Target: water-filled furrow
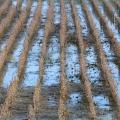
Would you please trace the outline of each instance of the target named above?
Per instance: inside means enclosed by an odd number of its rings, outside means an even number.
[[[98,64],[97,53],[96,54],[95,44],[92,44],[93,40],[92,41],[92,37],[90,37],[89,28],[87,25],[87,21],[84,23],[87,28],[87,34],[88,32],[87,39],[89,41],[90,41],[85,49],[85,53],[87,65],[87,74],[92,86],[92,88],[96,88],[100,86],[102,86],[101,77],[101,71]],[[99,92],[106,92],[103,90],[93,89],[93,99],[94,103],[97,103],[95,104],[97,115],[98,116],[99,111],[100,107],[99,109],[100,106],[98,106],[98,109],[96,104],[100,104],[98,103],[100,95]],[[105,96],[100,97],[104,100],[102,102],[104,103],[106,100],[104,99],[109,99],[107,98],[109,97]],[[105,114],[104,109],[101,109],[101,111],[104,115]],[[103,104],[103,107],[106,108],[106,106],[107,105]],[[84,15],[85,17],[85,15],[83,11],[84,10],[81,10]],[[107,104],[110,105],[108,100]],[[109,112],[108,110],[107,112]],[[81,23],[82,25],[82,22]]]
[[[44,27],[46,20],[47,13],[48,3],[49,2],[45,1],[43,3],[42,10],[42,14],[40,22],[41,22],[40,27],[40,28],[37,33],[37,37],[35,37],[30,49],[26,63],[26,68],[25,70],[23,86],[35,86],[37,82],[39,79],[39,61],[41,50],[42,44],[44,37]]]
[[[55,33],[51,35],[48,39],[46,45],[47,43],[47,50],[45,54],[45,56],[43,68],[44,69],[43,78],[41,85],[41,94],[43,98],[43,102],[41,111],[40,116],[39,118],[44,119],[58,119],[58,108],[59,100],[60,78],[60,69],[61,71],[60,64],[60,45],[59,34],[60,16],[60,5],[58,1],[55,1],[53,11],[54,9],[54,16],[53,20],[55,27]],[[43,66],[38,66],[41,67]]]
[[[60,15],[61,17],[60,12],[60,6],[59,2],[55,2],[54,5],[54,24],[59,26],[60,22]]]
[[[67,20],[68,33],[71,34],[75,32],[75,29],[73,20],[71,11],[71,7],[70,3],[66,1],[65,8],[66,8]]]
[[[45,72],[43,84],[46,86],[50,86],[59,84],[60,80],[60,47],[58,38],[55,36],[53,36],[50,40],[48,47],[48,51],[46,59],[45,70]]]
[[[68,81],[71,82],[80,84],[80,72],[79,57],[79,53],[76,45],[74,44],[68,43],[66,47],[66,73]]]
[[[115,64],[114,60],[115,62],[115,59],[117,59],[115,56],[114,52],[113,52],[109,43],[109,38],[106,38],[108,37],[104,34],[103,29],[98,18],[96,16],[91,5],[89,5],[89,10],[94,14],[92,14],[94,21],[94,22],[96,25],[97,30],[99,31],[100,35],[99,35],[103,49],[105,54],[108,61],[108,65],[112,73],[113,77],[116,81],[118,84],[117,85],[118,89],[117,93],[118,92],[119,95],[120,86],[119,77],[120,79],[119,67]]]
[[[37,81],[39,78],[39,60],[40,54],[39,54],[41,49],[41,45],[44,33],[44,30],[42,29],[41,28],[38,32],[38,36],[34,39],[31,49],[30,49],[28,57],[26,62],[27,64],[26,63],[26,68],[25,72],[23,85],[24,87],[29,86],[35,86],[37,82]]]
[[[48,45],[46,57],[45,62],[45,67],[44,76],[42,84],[42,96],[44,100],[43,105],[43,107],[41,111],[41,118],[48,119],[48,117],[51,118],[56,118],[57,120],[58,114],[57,116],[57,112],[59,101],[59,93],[60,89],[59,91],[60,85],[60,47],[59,40],[55,34],[53,35],[55,36],[51,36],[49,40]],[[44,110],[46,111],[44,114]],[[50,89],[50,91],[47,90]],[[52,110],[50,109],[53,108]]]
[[[3,86],[5,87],[9,86],[10,83],[13,77],[16,75],[17,71],[18,64],[20,55],[22,53],[24,41],[26,37],[26,32],[29,25],[26,25],[26,26],[23,31],[24,32],[20,33],[19,38],[18,36],[17,41],[10,56],[9,55],[5,70],[3,80]],[[32,18],[28,18],[27,23],[31,20],[29,19],[33,19]],[[31,14],[33,14],[32,11]],[[35,13],[35,10],[34,11]]]
[[[83,37],[84,38],[86,38],[86,40],[89,34],[89,29],[87,23],[87,22],[84,12],[83,14],[82,6],[79,4],[82,4],[78,2],[78,4],[76,4],[77,12],[80,19],[80,24],[82,29],[81,33],[82,31]]]

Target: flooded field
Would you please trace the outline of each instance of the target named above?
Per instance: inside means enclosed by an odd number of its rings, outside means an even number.
[[[7,0],[3,1],[0,1],[0,120],[108,120],[120,120],[120,1],[118,0],[45,0]]]

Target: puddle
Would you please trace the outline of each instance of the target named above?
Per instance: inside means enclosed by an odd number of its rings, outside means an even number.
[[[44,100],[43,101],[43,105],[41,110],[40,117],[42,120],[53,119],[58,119],[58,112],[59,98],[60,78],[60,46],[58,32],[53,35],[49,37],[49,40],[47,46],[47,52],[45,60],[45,66],[44,77],[43,79],[41,93]],[[57,11],[55,11],[54,18],[54,22],[56,25],[60,24],[60,17],[58,14],[60,14],[59,11],[59,6],[57,2],[55,2],[54,7],[54,11],[56,7],[57,9]],[[59,17],[55,17],[58,15]]]
[[[49,86],[49,87],[51,86],[58,85],[60,81],[60,45],[58,36],[58,32],[56,31],[57,33],[52,36],[51,37],[49,40],[48,45],[45,64],[45,71],[43,83],[43,86]],[[55,1],[53,10],[54,12],[54,23],[56,26],[60,24],[60,3],[57,1]]]

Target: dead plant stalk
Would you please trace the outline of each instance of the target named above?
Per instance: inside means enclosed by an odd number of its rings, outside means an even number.
[[[94,37],[95,42],[97,51],[98,51],[99,57],[101,68],[103,75],[103,79],[104,77],[105,83],[107,83],[109,85],[111,94],[114,101],[115,101],[117,108],[117,109],[120,114],[120,102],[118,97],[117,94],[116,87],[117,89],[115,81],[109,68],[107,62],[102,46],[99,38],[99,33],[97,29],[95,27],[92,16],[90,12],[88,12],[88,8],[86,4],[83,2],[82,1],[83,8],[86,14],[86,18],[87,17],[90,28]]]

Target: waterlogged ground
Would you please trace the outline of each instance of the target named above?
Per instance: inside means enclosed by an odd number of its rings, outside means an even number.
[[[60,71],[61,73],[60,64],[60,39],[59,35],[60,23],[60,4],[58,0],[54,0],[54,24],[56,29],[54,34],[49,38],[47,49],[48,49],[47,54],[45,61],[45,70],[44,79],[42,85],[42,97],[43,95],[42,108],[41,112],[38,118],[42,120],[58,120],[58,109],[60,92]],[[86,18],[85,14],[83,11],[82,6],[79,0],[76,0],[77,15],[79,16],[81,28],[85,46],[85,56],[87,64],[87,74],[92,86],[93,98],[97,113],[97,120],[115,120],[116,110],[114,107],[114,103],[111,103],[110,99],[107,93],[108,89],[103,86],[103,79],[101,74],[101,70],[99,64],[98,55],[95,45],[92,40]],[[48,1],[44,0],[42,6],[42,16],[40,22],[41,24],[37,33],[33,40],[27,59],[25,69],[23,81],[20,88],[17,94],[15,104],[12,109],[14,115],[13,120],[24,120],[27,116],[27,109],[29,104],[32,103],[32,99],[34,88],[36,84],[39,79],[39,59],[41,55],[41,51],[42,45],[44,39],[45,25],[47,18]],[[84,88],[81,81],[80,60],[80,52],[78,46],[75,41],[73,36],[73,40],[67,42],[65,52],[65,68],[66,77],[68,84],[68,99],[66,103],[69,115],[68,120],[88,120],[88,111],[85,97]],[[33,1],[33,3],[30,15],[27,20],[25,26],[23,30],[18,37],[14,46],[13,50],[8,58],[7,62],[3,71],[3,73],[0,78],[2,81],[0,93],[0,103],[3,103],[4,101],[7,89],[18,71],[18,64],[21,53],[23,49],[23,45],[26,37],[27,31],[26,33],[28,27],[34,16],[35,11],[37,6],[37,1]],[[117,93],[120,98],[120,65],[116,62],[117,58],[110,44],[109,39],[106,35],[104,31],[104,27],[100,25],[100,21],[94,10],[93,6],[89,0],[85,0],[90,12],[92,13],[92,17],[96,28],[99,32],[100,41],[101,43],[108,62],[108,65],[117,84]],[[71,35],[75,35],[76,31],[72,17],[71,8],[69,0],[65,0],[65,5],[67,16],[67,33],[65,34]],[[106,13],[103,4],[100,2],[99,8],[102,14],[106,15],[105,19],[107,22],[109,27],[112,31],[117,41],[120,42],[120,35],[119,31],[114,23],[110,19]],[[0,41],[0,52],[4,49],[7,39],[11,35],[10,31],[18,18],[16,17],[13,22],[10,26],[8,30]],[[116,16],[118,16],[116,8],[113,5],[113,10]],[[26,0],[23,0],[22,7],[24,8],[26,5]],[[13,0],[13,5],[16,5],[16,1]]]

